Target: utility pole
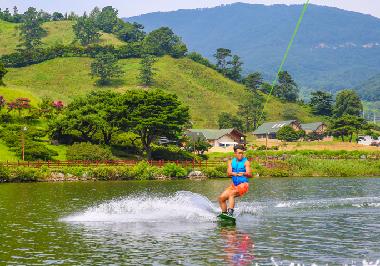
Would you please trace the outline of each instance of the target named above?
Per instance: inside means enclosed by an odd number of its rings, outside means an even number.
[[[22,136],[21,134],[22,140],[21,138],[22,144],[22,161],[24,161],[25,157],[25,133],[24,133],[27,129],[26,125],[22,130]]]

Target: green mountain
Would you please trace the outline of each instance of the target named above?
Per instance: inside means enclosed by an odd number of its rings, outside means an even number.
[[[380,101],[380,73],[379,73],[358,86],[356,89],[363,99],[367,100],[368,101]]]
[[[280,63],[302,9],[301,5],[276,5],[268,6],[237,3],[213,8],[152,13],[125,19],[129,21],[133,21],[143,24],[148,31],[161,26],[169,26],[183,39],[190,49],[201,53],[211,59],[216,49],[220,47],[228,48],[243,58],[245,72],[262,71],[267,79],[272,79]],[[304,88],[323,89],[334,92],[341,89],[358,86],[373,76],[379,73],[380,65],[380,19],[371,16],[324,6],[310,5],[307,11],[284,68],[294,75],[295,80]]]

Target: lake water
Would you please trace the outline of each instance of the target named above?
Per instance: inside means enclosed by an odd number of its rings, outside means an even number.
[[[237,225],[228,227],[219,225],[214,218],[219,211],[216,201],[217,196],[230,182],[226,179],[199,181],[180,180],[174,181],[138,181],[116,182],[0,184],[0,264],[17,265],[224,265],[309,265],[380,265],[380,224],[380,178],[313,178],[273,179],[265,178],[253,180],[248,194],[237,202]]]

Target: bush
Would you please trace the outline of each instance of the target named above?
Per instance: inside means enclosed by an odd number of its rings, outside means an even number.
[[[88,173],[89,176],[96,179],[97,180],[132,180],[135,178],[135,174],[132,167],[127,167],[120,166],[116,167],[101,167],[91,168]]]
[[[10,176],[10,172],[8,168],[0,165],[0,184],[1,182],[5,182],[9,181]]]
[[[101,160],[112,160],[113,156],[111,151],[109,147],[104,147],[102,146],[89,143],[78,143],[71,145],[67,150],[67,151],[66,155],[68,160],[88,160],[92,161]]]
[[[152,145],[152,153],[151,155],[154,160],[173,160],[171,161],[178,160],[191,160],[195,159],[195,155],[189,152],[182,150],[178,147],[173,145],[163,146],[156,145]]]
[[[10,170],[10,176],[9,181],[16,182],[33,182],[41,180],[44,177],[40,169],[25,167],[17,167]]]
[[[290,126],[283,126],[283,127],[279,129],[276,135],[279,140],[287,141],[291,142],[296,141],[300,138],[300,134],[296,131]]]
[[[145,161],[141,161],[133,167],[132,172],[134,177],[138,180],[148,180],[155,179],[158,175],[162,174],[162,170],[160,168],[153,166],[152,166],[147,162]]]
[[[174,163],[167,163],[169,164],[165,164],[162,171],[165,176],[170,177],[183,177],[187,176],[187,172],[185,168],[182,167],[177,165]]]

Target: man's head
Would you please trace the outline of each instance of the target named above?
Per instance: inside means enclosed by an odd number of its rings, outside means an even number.
[[[240,160],[244,157],[244,153],[245,149],[243,145],[237,144],[239,145],[235,145],[234,148],[235,157],[239,160]]]

